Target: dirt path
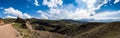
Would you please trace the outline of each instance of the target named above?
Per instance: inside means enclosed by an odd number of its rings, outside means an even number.
[[[0,38],[22,38],[22,37],[16,29],[11,26],[13,24],[7,24],[0,26]]]

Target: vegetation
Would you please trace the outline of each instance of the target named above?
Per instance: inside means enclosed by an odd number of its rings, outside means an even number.
[[[11,18],[6,18],[2,20],[6,23],[4,24],[8,23],[11,23],[15,21],[15,19]]]
[[[118,27],[120,27],[119,24],[120,26],[120,22],[105,23],[97,22],[90,22],[82,24],[78,23],[67,22],[62,20],[63,21],[59,20],[56,20],[58,21],[52,20],[53,21],[49,20],[50,21],[44,20],[35,20],[37,21],[33,20],[35,21],[31,21],[31,24],[34,26],[32,27],[36,29],[33,30],[38,30],[42,31],[40,30],[52,32],[55,33],[57,33],[70,36],[76,36],[73,38],[112,38],[119,37],[120,31],[117,30],[120,30],[120,28]],[[113,29],[115,30],[112,30]]]
[[[0,20],[2,19],[1,17]]]
[[[19,17],[17,17],[17,19],[13,22],[20,23],[26,23],[26,20]]]
[[[24,24],[16,23],[12,25],[14,26],[12,27],[15,27],[20,33],[23,37],[24,38],[34,38],[34,37],[31,31],[24,27],[25,25]]]
[[[105,23],[97,22],[83,22],[85,23],[78,22],[71,20],[52,20],[38,19],[33,18],[29,19],[24,19],[19,18],[15,19],[8,19],[8,21],[5,19],[3,20],[9,22],[9,21],[12,22],[16,22],[13,24],[13,28],[14,26],[20,33],[24,38],[120,38],[120,22]],[[26,27],[26,21],[29,21],[32,26],[33,30],[32,28],[32,31],[27,28],[29,27]],[[11,20],[13,21],[10,21]]]

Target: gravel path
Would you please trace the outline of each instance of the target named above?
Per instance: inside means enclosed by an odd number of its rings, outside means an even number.
[[[0,25],[0,38],[22,38],[22,37],[18,31],[14,28],[13,29],[12,24],[6,24],[4,25]]]

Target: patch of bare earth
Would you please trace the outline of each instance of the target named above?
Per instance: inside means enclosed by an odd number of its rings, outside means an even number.
[[[0,26],[0,38],[22,38],[22,37],[16,29],[12,27],[12,24],[7,24]]]

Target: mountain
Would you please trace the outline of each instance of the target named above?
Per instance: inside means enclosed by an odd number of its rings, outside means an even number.
[[[75,20],[67,19],[63,19],[62,21],[74,23],[78,23],[83,24],[88,22],[89,21],[81,20]]]

